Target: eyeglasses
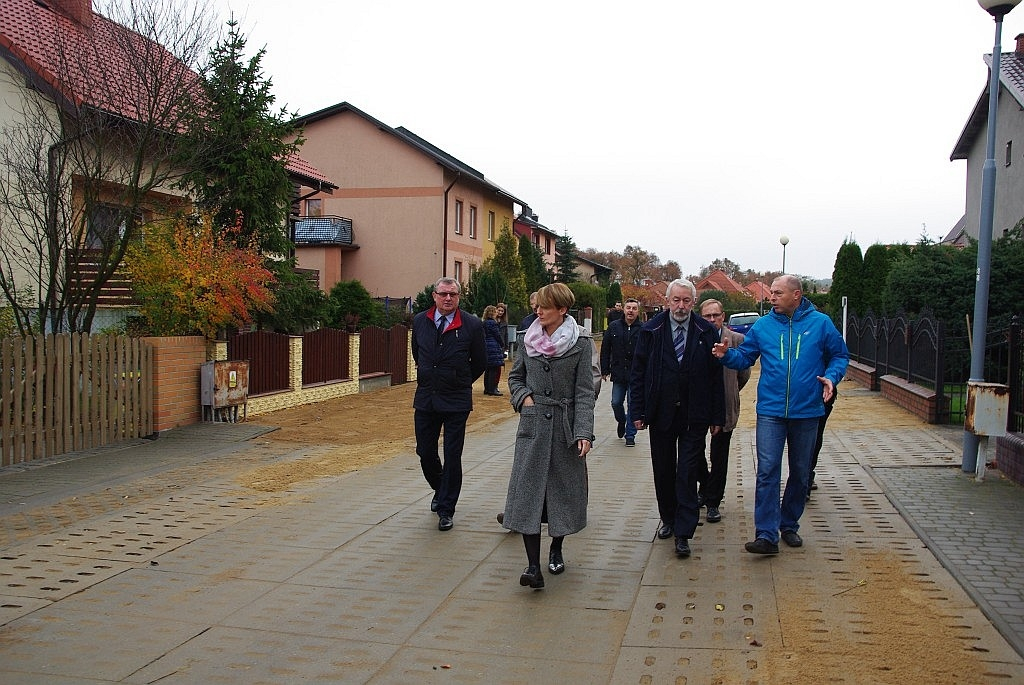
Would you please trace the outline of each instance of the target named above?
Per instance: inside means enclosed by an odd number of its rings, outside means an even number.
[[[452,298],[459,297],[459,292],[447,292],[435,291],[434,294],[442,298],[446,298],[450,297]]]

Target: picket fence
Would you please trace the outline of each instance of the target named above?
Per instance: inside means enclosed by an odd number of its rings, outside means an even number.
[[[147,436],[153,433],[153,345],[140,339],[121,336],[74,333],[12,337],[0,341],[0,465],[9,466],[75,451],[90,449],[125,440]]]

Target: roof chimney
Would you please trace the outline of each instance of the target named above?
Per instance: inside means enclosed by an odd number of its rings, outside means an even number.
[[[80,25],[87,27],[91,26],[93,18],[92,0],[48,0],[48,4],[55,10],[68,17]]]
[[[1017,55],[1024,55],[1024,33],[1020,33],[1015,38],[1016,42],[1016,46],[1015,51]]]

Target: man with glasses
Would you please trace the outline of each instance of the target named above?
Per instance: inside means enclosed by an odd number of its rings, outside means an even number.
[[[707,508],[706,519],[707,523],[716,523],[721,521],[720,505],[724,497],[727,476],[731,435],[737,424],[740,411],[739,392],[749,380],[751,373],[749,368],[738,370],[726,368],[724,372],[725,410],[725,422],[721,431],[711,436],[710,445],[710,471],[705,462],[698,470],[699,498]],[[721,302],[715,299],[707,299],[701,305],[701,316],[713,325],[718,331],[721,342],[727,344],[730,348],[737,347],[744,339],[744,335],[730,330],[724,325],[725,319]]]
[[[453,527],[453,516],[461,489],[463,476],[461,461],[467,421],[472,407],[472,385],[485,371],[487,359],[483,324],[479,318],[459,308],[460,284],[455,278],[441,277],[434,285],[433,294],[434,306],[414,317],[412,328],[412,354],[417,367],[417,387],[414,398],[414,423],[416,438],[416,452],[420,459],[423,475],[434,492],[430,507],[438,516],[438,529],[445,532]],[[438,443],[443,428],[443,462],[440,457]]]
[[[725,421],[723,367],[712,354],[712,348],[719,341],[715,327],[701,317],[691,315],[696,299],[696,289],[689,280],[677,279],[669,284],[666,292],[667,308],[641,327],[636,344],[630,376],[629,403],[630,415],[637,430],[651,427],[650,440],[655,491],[662,523],[656,534],[660,540],[675,536],[675,552],[680,559],[691,555],[689,544],[699,522],[699,506],[697,498],[697,476],[704,459],[705,434],[717,435]]]

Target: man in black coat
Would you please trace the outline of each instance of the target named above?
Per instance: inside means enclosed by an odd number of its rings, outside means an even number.
[[[424,476],[434,492],[430,509],[438,514],[438,530],[447,531],[453,527],[453,516],[462,486],[462,458],[467,420],[472,407],[472,385],[485,371],[487,359],[483,324],[480,319],[458,307],[461,286],[455,278],[442,277],[435,284],[433,293],[434,307],[415,316],[412,325],[412,354],[417,367],[417,387],[414,398],[414,420],[416,447]],[[443,427],[443,445],[444,461],[442,465],[437,444]]]
[[[604,334],[601,347],[601,372],[603,380],[612,380],[611,404],[617,424],[617,436],[625,439],[626,446],[631,447],[635,445],[636,428],[630,419],[624,403],[628,391],[631,367],[637,336],[642,325],[639,319],[639,302],[634,298],[630,298],[625,301],[623,318],[611,322]]]
[[[711,351],[718,338],[716,329],[700,316],[691,314],[696,301],[696,291],[691,281],[676,279],[669,284],[666,293],[668,307],[641,328],[636,345],[630,377],[630,415],[637,429],[651,428],[650,439],[655,491],[662,523],[657,533],[657,538],[664,539],[675,535],[675,551],[680,558],[691,555],[689,544],[699,520],[697,489],[698,470],[704,462],[705,437],[709,430],[715,436],[725,423],[723,368]]]

